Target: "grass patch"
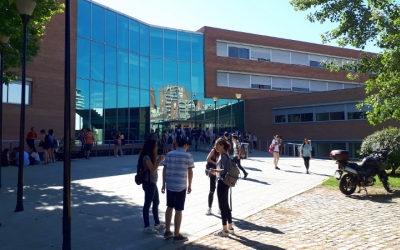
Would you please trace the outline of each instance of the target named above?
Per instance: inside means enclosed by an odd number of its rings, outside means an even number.
[[[338,180],[336,180],[332,175],[331,177],[324,181],[321,185],[321,186],[326,188],[329,189],[338,189]],[[400,171],[396,171],[396,175],[394,176],[389,176],[389,179],[390,187],[395,188],[400,188]],[[375,176],[375,178],[376,182],[375,182],[374,186],[378,187],[382,187],[382,183],[381,182],[377,176]]]

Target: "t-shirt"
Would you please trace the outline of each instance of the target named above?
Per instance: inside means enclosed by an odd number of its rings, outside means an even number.
[[[146,161],[149,160],[151,161],[151,158],[147,155],[146,154],[143,158],[142,163],[144,167],[144,169],[146,172],[146,174],[145,181],[149,181],[149,173],[146,171],[150,171],[150,170],[146,164]],[[150,182],[155,183],[156,185],[158,178],[158,173],[157,170],[154,174],[150,173]]]
[[[40,163],[40,157],[38,153],[36,152],[32,152],[31,154],[31,158],[32,157],[36,160],[34,161],[39,161]]]
[[[181,148],[179,148],[173,151],[172,151],[167,154],[164,162],[164,166],[166,169],[166,189],[170,191],[177,192],[181,192],[187,188],[187,177],[189,168],[195,168],[194,163],[192,155]]]
[[[276,145],[274,147],[274,152],[279,152],[279,142],[280,144],[279,140],[273,139],[272,144]]]
[[[27,139],[36,139],[37,138],[37,134],[36,133],[31,131],[32,132],[28,132],[26,138]]]
[[[311,154],[312,148],[310,144],[304,144],[306,145],[302,146],[300,150],[302,151],[303,158],[304,157],[311,157]]]
[[[94,134],[90,131],[91,132],[87,132],[84,134],[85,138],[85,143],[88,144],[93,144],[94,138]]]
[[[241,145],[237,140],[237,143],[232,142],[233,146],[233,151],[234,149],[233,156],[235,157],[239,156],[239,152]]]

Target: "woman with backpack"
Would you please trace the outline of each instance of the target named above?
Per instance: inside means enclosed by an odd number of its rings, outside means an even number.
[[[232,216],[228,201],[229,186],[223,182],[223,179],[227,173],[225,169],[228,168],[227,164],[231,164],[231,161],[227,153],[231,146],[225,139],[220,138],[216,141],[215,146],[216,150],[220,155],[217,162],[217,169],[210,169],[210,174],[217,174],[217,194],[219,205],[221,212],[222,226],[222,230],[215,232],[214,235],[217,236],[225,237],[230,234],[234,234],[234,229],[232,223]]]
[[[144,190],[145,196],[144,204],[143,208],[144,232],[147,233],[158,233],[157,230],[165,228],[165,224],[161,224],[159,218],[158,214],[159,198],[159,194],[157,186],[158,174],[157,170],[160,164],[165,158],[163,154],[157,157],[157,153],[158,149],[157,140],[151,139],[147,139],[140,153],[138,161],[138,165],[141,164],[146,175],[142,184],[142,189]],[[149,217],[149,209],[152,204],[152,212],[154,219],[155,226],[153,227],[150,226]]]
[[[232,138],[233,147],[234,151],[233,156],[233,161],[238,165],[239,169],[243,172],[244,176],[243,178],[246,179],[248,175],[248,174],[241,164],[241,158],[240,160],[241,151],[242,149],[241,144],[237,135],[233,133]]]
[[[207,215],[211,215],[212,211],[212,205],[213,201],[214,193],[216,189],[216,173],[212,174],[209,172],[208,174],[210,182],[210,191],[208,197],[208,208],[206,214]],[[207,162],[207,169],[216,169],[217,167],[217,160],[219,157],[219,152],[217,152],[216,147],[213,147],[208,156],[206,160]]]

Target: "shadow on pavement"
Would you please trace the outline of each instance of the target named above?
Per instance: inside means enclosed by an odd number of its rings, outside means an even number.
[[[252,247],[252,248],[256,249],[260,249],[277,250],[284,250],[284,248],[279,247],[266,244],[255,241],[247,238],[243,236],[239,236],[235,235],[234,237],[229,237],[232,239],[237,241],[246,246]]]
[[[270,232],[276,234],[283,234],[285,233],[275,228],[270,227],[266,226],[261,226],[245,220],[239,220],[239,218],[237,223],[236,221],[234,226],[241,229],[242,230],[259,231],[266,232]]]
[[[384,203],[398,203],[393,201],[394,198],[399,198],[400,196],[400,190],[394,190],[393,193],[380,193],[376,194],[368,193],[368,194],[363,191],[362,190],[360,194],[352,195],[350,195],[346,196],[346,197],[357,200],[368,200],[373,202]],[[386,192],[383,187],[382,188],[382,192]],[[369,192],[375,192],[376,190],[372,191]]]
[[[262,170],[258,168],[255,168],[243,166],[246,170],[249,170],[262,172]]]
[[[267,182],[261,181],[256,179],[248,178],[248,177],[245,179],[241,179],[244,181],[250,181],[262,184],[269,185],[271,185]]]

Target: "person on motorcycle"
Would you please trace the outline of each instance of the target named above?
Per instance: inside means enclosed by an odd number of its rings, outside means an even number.
[[[303,142],[301,147],[300,148],[300,156],[303,158],[306,169],[306,174],[309,174],[309,163],[312,156],[311,151],[312,153],[312,148],[310,142],[306,137]]]

